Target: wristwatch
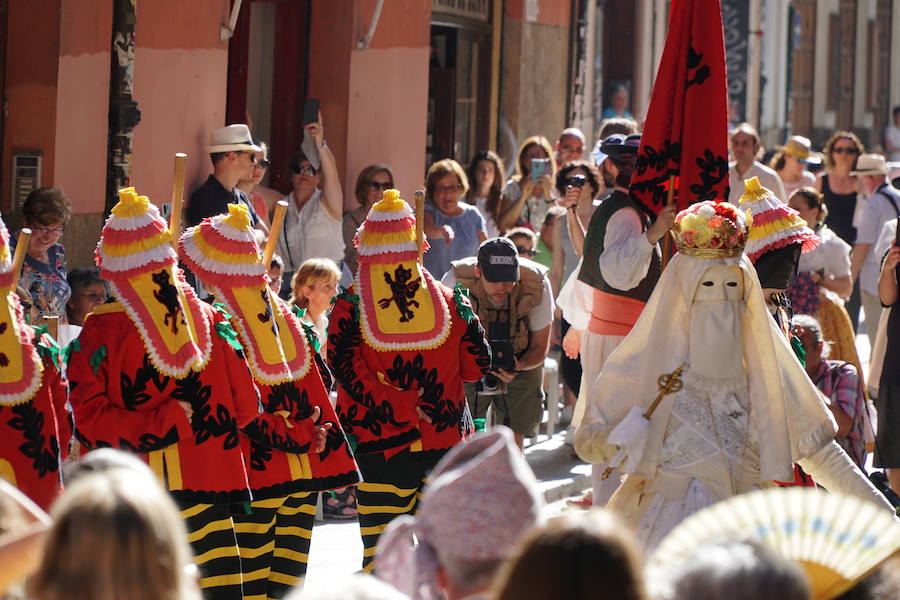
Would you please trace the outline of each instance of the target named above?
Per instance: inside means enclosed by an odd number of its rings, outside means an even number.
[[[323,139],[321,146],[317,146],[320,151],[328,148],[327,142],[324,140]]]

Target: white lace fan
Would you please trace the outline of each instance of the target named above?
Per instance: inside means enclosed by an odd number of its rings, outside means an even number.
[[[857,498],[811,488],[792,487],[766,489],[736,496],[702,510],[687,518],[667,535],[654,552],[648,564],[648,571],[652,573],[684,558],[701,544],[721,539],[756,539],[783,556],[800,564],[806,573],[815,599],[825,600],[837,597],[874,570],[883,562],[900,551],[900,521],[884,508]]]

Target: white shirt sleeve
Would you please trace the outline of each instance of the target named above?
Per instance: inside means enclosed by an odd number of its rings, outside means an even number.
[[[866,199],[865,206],[861,215],[857,233],[857,243],[868,244],[872,245],[876,243],[882,230],[884,224],[896,215],[893,210],[889,205],[888,201],[879,194],[876,194]]]
[[[592,288],[583,282],[579,281],[578,277],[581,267],[581,259],[563,286],[557,298],[557,303],[562,311],[564,317],[576,330],[586,330],[590,319],[593,297]]]
[[[656,249],[648,240],[642,228],[640,217],[634,209],[627,208],[616,211],[610,218],[607,224],[604,240],[604,249],[599,259],[599,267],[604,280],[614,288],[625,291],[635,288],[646,275],[650,264],[651,253]]]
[[[442,284],[450,288],[454,288],[457,282],[456,283],[455,273],[451,267],[444,275],[440,280]]]
[[[837,278],[851,275],[850,246],[835,235],[831,241],[825,245],[824,251],[826,252],[826,264],[825,266],[826,274]]]
[[[553,313],[555,309],[553,299],[553,294],[551,285],[547,276],[544,274],[543,281],[544,289],[542,295],[541,302],[529,312],[529,329],[532,331],[538,331],[548,326],[553,320]]]

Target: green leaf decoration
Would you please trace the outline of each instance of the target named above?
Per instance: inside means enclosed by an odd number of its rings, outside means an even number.
[[[219,302],[215,302],[211,305],[217,309],[220,314],[226,319],[230,321],[233,317],[228,311],[226,307],[223,303]]]
[[[229,343],[234,349],[239,351],[243,350],[243,346],[239,340],[236,332],[228,321],[220,321],[215,324],[215,328],[218,335]]]
[[[359,303],[360,299],[361,298],[357,295],[349,293],[347,288],[342,287],[340,293],[335,298],[340,298],[355,305]]]
[[[100,367],[103,362],[107,356],[107,347],[104,345],[100,345],[92,354],[89,360],[89,363],[92,368],[94,375],[97,375]]]
[[[77,352],[81,350],[79,338],[74,338],[66,347],[62,352],[61,356],[64,364],[68,365],[70,361],[73,352]]]
[[[35,345],[38,352],[42,358],[51,360],[58,370],[60,367],[60,349],[57,343],[49,333],[47,326],[32,326],[36,334]]]
[[[355,454],[357,448],[359,444],[357,435],[351,434],[347,434],[346,437],[351,451]]]
[[[470,304],[466,300],[469,295],[469,289],[463,289],[461,284],[457,283],[454,287],[453,294],[454,302],[455,300],[457,314],[468,323],[476,316],[472,309]]]
[[[801,364],[805,367],[806,365],[806,351],[798,337],[794,336],[789,339],[793,350]]]

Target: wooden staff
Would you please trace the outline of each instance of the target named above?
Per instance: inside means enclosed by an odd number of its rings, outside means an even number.
[[[16,287],[24,261],[27,249],[32,233],[31,229],[24,228],[20,230],[16,247],[12,263],[12,288]]]
[[[424,250],[424,212],[425,192],[422,190],[416,190],[415,195],[416,238],[418,249],[418,262],[423,264]]]
[[[173,187],[171,203],[171,212],[170,216],[169,227],[172,238],[172,245],[177,248],[178,239],[181,232],[181,216],[182,210],[186,161],[187,155],[183,153],[176,153],[175,157]]]
[[[672,254],[672,238],[667,231],[663,238],[662,254],[661,261],[661,268],[664,269],[671,258]],[[675,192],[676,176],[674,175],[669,175],[666,206],[672,205],[674,201]]]
[[[277,243],[285,217],[288,206],[287,201],[281,200],[276,203],[272,224],[263,255],[263,266],[268,269],[275,251]]]

